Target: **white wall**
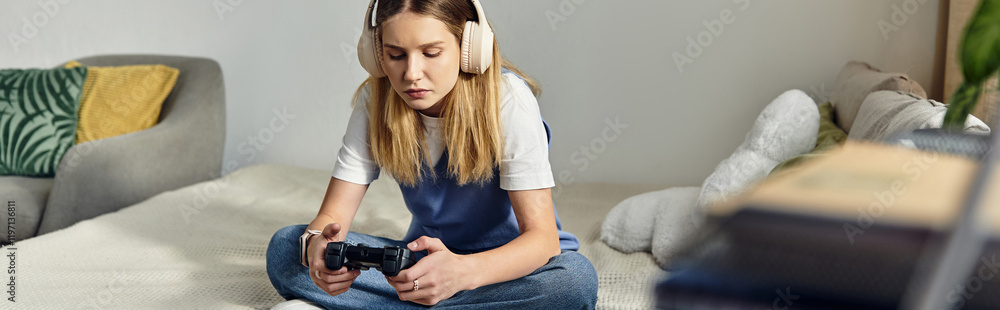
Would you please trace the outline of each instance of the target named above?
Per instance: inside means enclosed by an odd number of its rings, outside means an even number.
[[[555,132],[550,157],[558,183],[605,181],[697,185],[740,144],[759,111],[782,91],[798,87],[821,99],[828,96],[840,67],[849,60],[865,60],[885,70],[905,72],[930,90],[938,12],[938,0],[721,0],[717,1],[483,0],[505,55],[544,84],[540,110]],[[0,68],[54,66],[69,59],[107,53],[147,53],[193,55],[215,58],[223,67],[227,90],[227,137],[224,159],[245,166],[258,163],[282,163],[330,170],[348,119],[350,96],[366,75],[357,62],[354,50],[367,0],[295,1],[185,0],[179,1],[35,0],[0,3]],[[680,71],[671,54],[686,54],[689,37],[707,42],[709,33],[703,22],[718,19],[723,12],[732,12],[723,27]],[[247,143],[267,129],[276,109],[296,115],[286,126],[258,150]],[[628,126],[618,134],[606,122],[615,121]],[[11,37],[23,37],[26,41],[13,44]],[[879,24],[890,30],[884,37]]]

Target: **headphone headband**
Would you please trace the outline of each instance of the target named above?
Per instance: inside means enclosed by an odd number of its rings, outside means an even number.
[[[461,42],[461,70],[468,73],[483,74],[492,64],[494,34],[487,20],[479,0],[469,0],[476,11],[478,21],[466,21]],[[374,14],[377,4],[377,0],[371,0],[366,11],[364,24],[361,37],[358,44],[358,56],[360,64],[373,77],[378,78],[387,76],[382,66],[382,55],[381,46],[378,42],[375,29],[377,26]]]
[[[479,1],[480,0],[470,0],[471,4],[472,3],[477,14],[478,24],[482,25],[486,25],[488,28],[488,21],[487,21],[485,13]]]

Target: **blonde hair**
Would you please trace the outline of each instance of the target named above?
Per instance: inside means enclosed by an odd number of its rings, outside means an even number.
[[[474,183],[482,184],[491,180],[502,158],[504,143],[500,117],[502,68],[506,68],[521,77],[528,85],[536,96],[540,94],[539,84],[502,57],[497,40],[493,41],[493,65],[480,75],[461,72],[453,90],[442,99],[441,119],[448,158],[447,174],[457,179],[459,185]],[[371,157],[383,170],[401,184],[413,186],[423,177],[422,163],[430,164],[429,153],[426,147],[425,128],[418,111],[409,107],[393,89],[388,77],[376,78],[369,77],[354,94],[354,103],[365,88],[370,88],[370,96],[367,102],[369,118],[367,139],[369,143]],[[406,11],[429,16],[444,22],[457,40],[461,40],[466,20],[477,20],[477,15],[469,0],[440,0],[422,1],[402,0],[398,1],[379,1],[375,19],[379,25],[390,17]],[[377,44],[381,44],[381,36],[377,35]],[[434,176],[433,166],[428,171]],[[380,34],[380,25],[375,33]]]

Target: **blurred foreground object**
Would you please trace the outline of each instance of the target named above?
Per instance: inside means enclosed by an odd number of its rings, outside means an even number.
[[[801,169],[766,180],[743,196],[710,210],[712,228],[706,230],[685,248],[678,259],[680,268],[657,286],[657,307],[664,309],[714,309],[719,307],[794,309],[898,309],[913,293],[937,278],[926,276],[937,269],[943,244],[958,246],[971,255],[978,254],[975,266],[955,275],[968,278],[967,285],[949,295],[947,303],[963,309],[994,309],[1000,305],[1000,265],[996,259],[1000,251],[1000,189],[991,179],[986,192],[996,193],[982,205],[991,206],[977,211],[984,227],[988,227],[988,246],[942,242],[950,239],[981,165],[979,159],[989,155],[983,149],[987,136],[943,137],[946,133],[918,132],[897,141],[906,147],[850,142],[829,156],[803,165]],[[911,148],[948,149],[958,155],[917,150]]]

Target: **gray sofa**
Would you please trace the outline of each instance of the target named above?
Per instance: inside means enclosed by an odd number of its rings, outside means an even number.
[[[54,178],[0,177],[0,199],[8,202],[8,212],[13,204],[15,222],[7,228],[13,228],[14,242],[61,229],[80,221],[118,210],[142,201],[159,193],[218,177],[221,171],[225,132],[225,95],[223,77],[219,64],[213,60],[204,58],[152,55],[104,55],[78,59],[80,63],[90,66],[112,66],[150,64],[160,64],[179,69],[180,73],[176,85],[163,104],[158,124],[151,128],[137,132],[78,144],[69,149],[60,163]],[[0,243],[9,244],[9,229],[0,238]]]

